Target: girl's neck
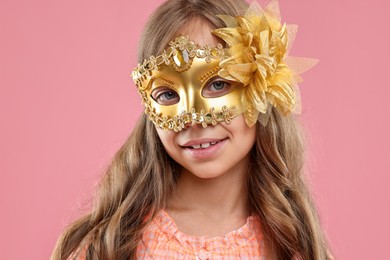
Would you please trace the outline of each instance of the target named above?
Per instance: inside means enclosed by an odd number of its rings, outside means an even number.
[[[232,230],[237,229],[245,223],[247,218],[250,213],[249,210],[246,186],[247,173],[248,165],[247,160],[243,160],[240,164],[216,178],[202,179],[182,168],[178,184],[176,188],[168,202],[166,210],[176,222],[179,228],[190,234],[198,235],[220,235]],[[210,233],[206,234],[199,226],[206,227],[205,223],[220,224],[221,228],[217,228]],[[191,219],[192,223],[188,223],[188,219]],[[190,229],[187,228],[190,224]]]

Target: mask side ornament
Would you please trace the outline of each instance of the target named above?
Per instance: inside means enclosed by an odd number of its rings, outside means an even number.
[[[272,0],[264,10],[254,0],[244,16],[233,17],[229,16],[219,16],[225,23],[227,27],[214,30],[213,33],[225,41],[229,47],[229,57],[221,62],[219,75],[224,78],[242,83],[245,87],[242,98],[242,104],[246,104],[244,116],[248,126],[253,126],[258,119],[265,127],[269,119],[271,108],[275,107],[284,115],[294,112],[300,113],[300,99],[298,83],[302,81],[300,74],[314,66],[318,61],[314,59],[291,57],[289,54],[299,26],[282,24],[278,0]]]

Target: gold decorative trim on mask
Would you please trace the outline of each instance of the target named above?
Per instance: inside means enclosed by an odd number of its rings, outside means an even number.
[[[229,108],[225,106],[223,106],[221,111],[217,111],[213,108],[206,112],[203,110],[197,113],[194,107],[190,112],[184,111],[181,114],[174,117],[162,116],[161,113],[156,113],[156,109],[151,106],[150,101],[147,101],[145,111],[149,118],[155,125],[164,130],[172,130],[178,132],[186,128],[186,125],[190,124],[191,125],[199,124],[205,128],[209,125],[215,125],[222,122],[230,123],[233,118],[238,115],[234,107]]]
[[[210,71],[206,74],[204,75],[200,78],[200,82],[201,84],[205,82],[212,76],[217,75],[217,72],[221,69],[218,65],[216,68]]]
[[[147,60],[137,66],[132,73],[132,77],[139,90],[144,90],[148,85],[143,83],[151,73],[154,70],[158,70],[159,65],[168,65],[173,67],[176,71],[181,72],[188,70],[191,66],[194,57],[200,58],[204,58],[208,64],[213,59],[222,59],[227,57],[227,53],[220,43],[214,49],[207,46],[201,47],[197,44],[189,40],[188,36],[179,35],[178,37],[169,43],[169,47],[163,51],[161,55],[156,56],[152,56]]]

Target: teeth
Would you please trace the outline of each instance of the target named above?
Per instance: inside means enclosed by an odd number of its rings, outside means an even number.
[[[205,144],[201,144],[202,149],[203,148],[206,148],[210,146],[210,143],[203,143]]]
[[[197,145],[192,145],[191,147],[194,149],[207,148],[212,145],[214,145],[218,142],[208,142],[210,143],[205,143]]]

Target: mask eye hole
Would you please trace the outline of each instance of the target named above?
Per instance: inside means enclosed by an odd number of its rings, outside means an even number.
[[[213,98],[220,97],[229,93],[233,90],[233,83],[219,77],[215,77],[208,81],[208,82],[202,90],[202,96],[208,98]]]
[[[179,102],[180,98],[178,94],[173,90],[169,88],[165,87],[160,87],[152,91],[151,96],[158,104],[163,105],[173,105]]]

